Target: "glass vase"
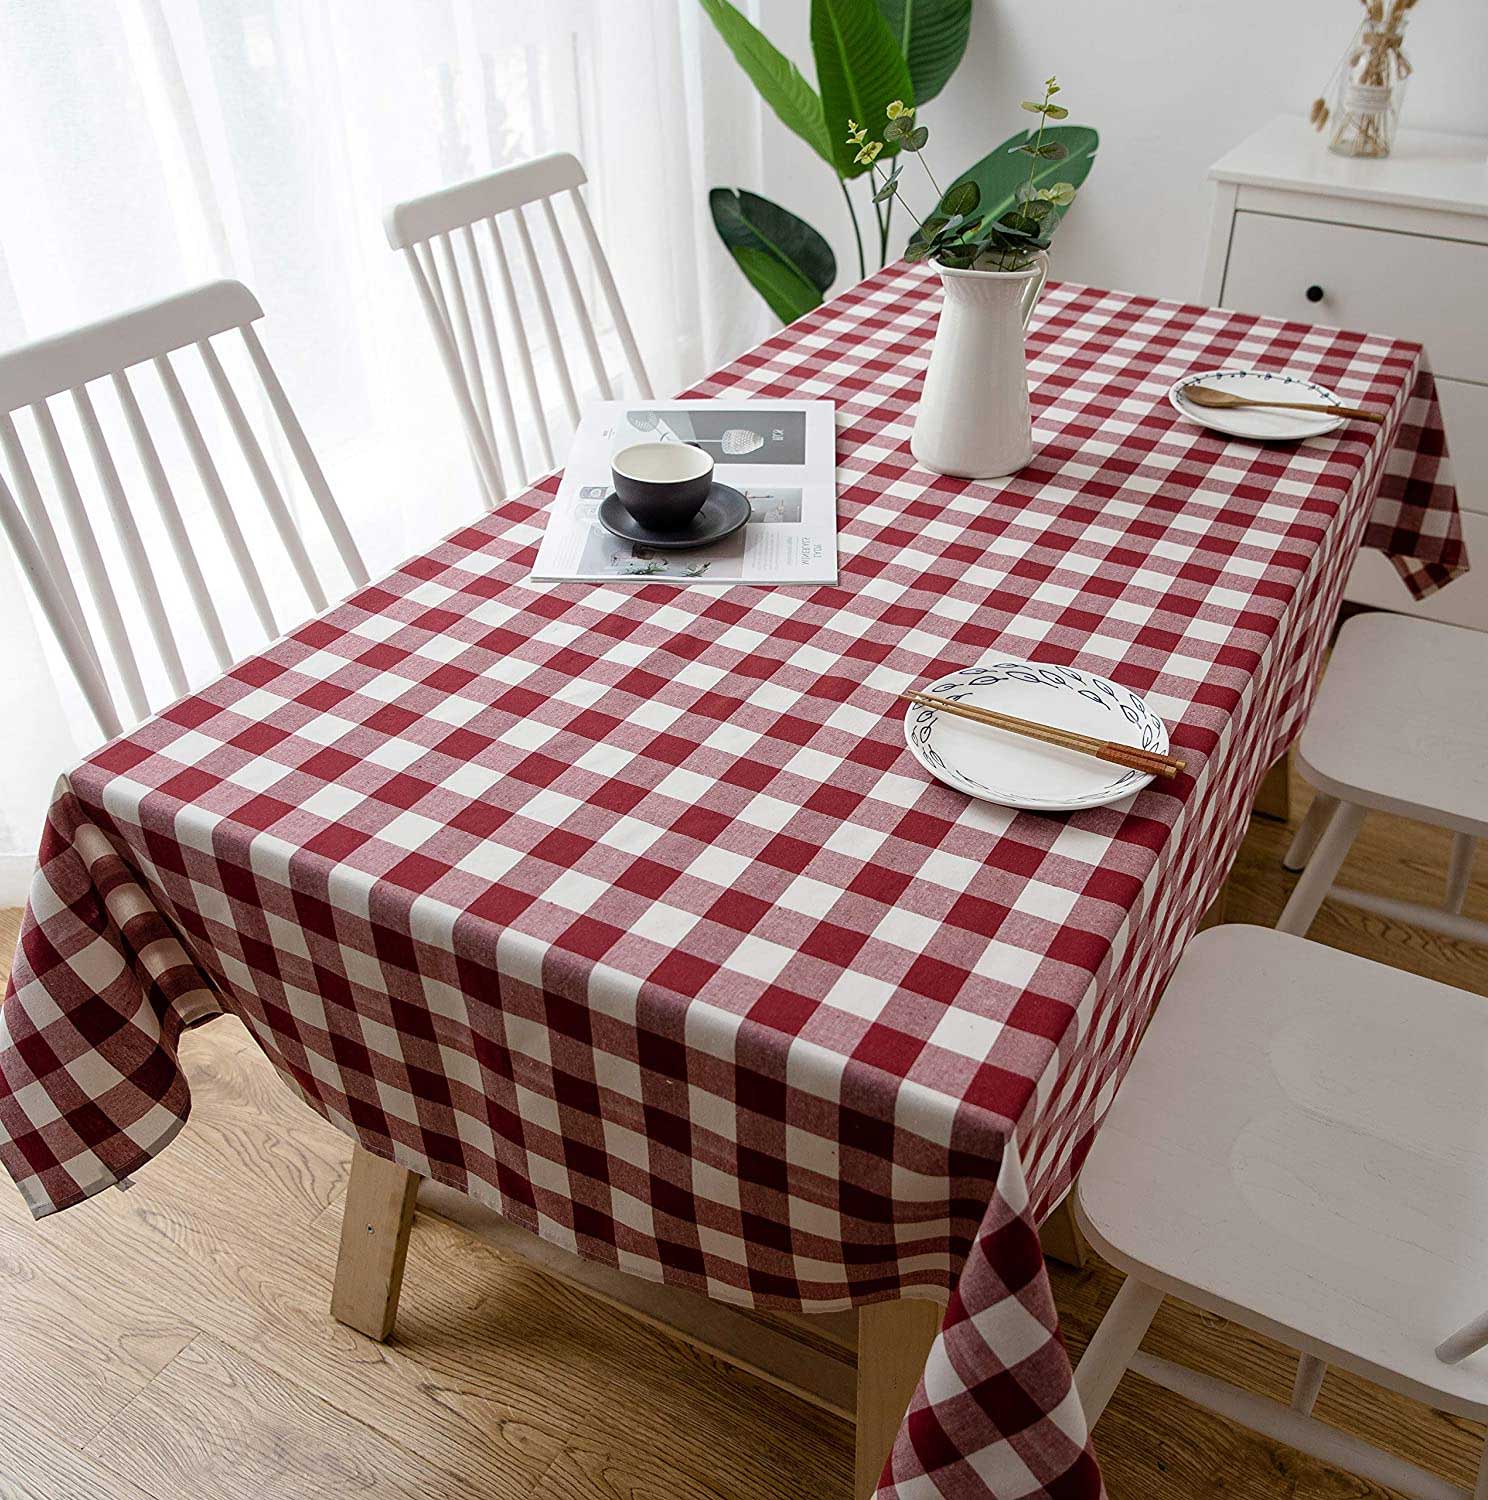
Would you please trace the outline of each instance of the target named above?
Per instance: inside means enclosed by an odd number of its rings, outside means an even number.
[[[1386,29],[1365,21],[1337,71],[1330,123],[1329,150],[1344,156],[1381,158],[1389,155],[1396,137],[1409,67],[1399,50],[1402,16]]]

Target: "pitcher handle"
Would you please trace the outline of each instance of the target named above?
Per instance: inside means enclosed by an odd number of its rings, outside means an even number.
[[[1022,300],[1022,326],[1026,331],[1040,296],[1048,279],[1049,263],[1047,254],[1041,251],[1034,253],[1034,259],[1040,271],[1037,279],[1028,283],[1024,290]]]

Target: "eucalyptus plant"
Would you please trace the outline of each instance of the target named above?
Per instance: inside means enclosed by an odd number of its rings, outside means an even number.
[[[909,120],[944,88],[962,60],[968,40],[973,0],[810,0],[810,36],[817,87],[727,0],[698,1],[771,110],[832,170],[851,219],[860,277],[869,270],[860,209],[872,209],[880,267],[894,254],[896,191],[880,198],[880,173],[890,172],[923,124],[909,123],[903,136],[885,128],[870,159],[860,159],[867,140],[853,141],[858,121],[887,121],[889,104],[898,104]],[[829,242],[811,225],[769,199],[742,189],[715,187],[708,196],[716,230],[742,271],[783,322],[789,322],[821,303],[837,277],[837,263]],[[1037,138],[1025,131],[1003,143],[955,179],[941,200],[969,182],[976,187],[979,219],[1008,225],[1008,216],[1024,202],[1016,195],[1024,184],[1019,153],[1031,142],[1043,151],[1035,161],[1035,187],[1053,186],[1052,167],[1072,189],[1081,185],[1093,164],[1099,136],[1089,127],[1058,124],[1065,114],[1058,107],[1041,117]],[[861,202],[865,176],[871,194],[866,205]],[[1001,233],[1012,244],[1016,224]],[[952,245],[943,242],[936,250],[957,254]],[[1064,154],[1058,160],[1048,149],[1056,144]]]
[[[915,108],[898,99],[886,106],[883,140],[868,139],[867,128],[849,120],[848,142],[858,148],[856,160],[867,165],[875,186],[874,202],[891,204],[900,196],[904,156],[881,170],[876,163],[890,142],[918,159],[936,195],[936,208],[917,222],[905,253],[912,262],[929,258],[947,266],[962,269],[1021,270],[1033,263],[1033,253],[1048,248],[1060,217],[1076,197],[1076,184],[1062,178],[1051,183],[1043,181],[1050,168],[1069,159],[1069,151],[1062,141],[1044,138],[1051,122],[1067,119],[1068,109],[1053,102],[1061,87],[1051,75],[1040,101],[1023,101],[1022,108],[1039,116],[1038,130],[1031,139],[1025,134],[1006,147],[1007,154],[1028,158],[1027,174],[1016,187],[1012,204],[999,204],[996,213],[983,206],[980,183],[966,176],[943,191],[922,154],[930,136],[927,128],[915,122]]]

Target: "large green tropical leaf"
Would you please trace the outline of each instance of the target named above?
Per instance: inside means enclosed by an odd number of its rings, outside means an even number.
[[[878,9],[906,59],[916,104],[924,104],[941,91],[960,63],[967,45],[972,13],[972,0],[877,0]]]
[[[810,225],[773,202],[742,190],[715,188],[709,194],[710,207],[719,236],[756,290],[784,322],[789,323],[820,304],[836,276],[836,261],[828,242]]]
[[[999,219],[1016,204],[1018,188],[1028,179],[1030,157],[1012,153],[1012,148],[1030,141],[1035,131],[1023,131],[1005,141],[955,180],[947,191],[964,182],[974,182],[980,191],[979,209],[983,218]],[[1044,128],[1044,144],[1057,143],[1065,148],[1067,156],[1060,160],[1039,160],[1034,167],[1035,186],[1048,187],[1058,182],[1067,182],[1078,188],[1092,168],[1099,143],[1098,132],[1087,126],[1051,125]]]
[[[865,127],[871,139],[883,138],[887,105],[896,99],[912,105],[914,93],[905,56],[879,12],[876,0],[811,0],[811,41],[833,160],[840,175],[851,179],[870,169],[854,160],[859,149],[847,141],[849,119]],[[885,144],[884,157],[899,150],[897,142]]]
[[[741,66],[782,122],[810,145],[830,166],[836,163],[836,153],[828,133],[821,98],[791,62],[727,0],[700,0],[700,4]]]

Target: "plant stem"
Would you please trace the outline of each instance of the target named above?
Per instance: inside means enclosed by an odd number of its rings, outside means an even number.
[[[903,194],[897,192],[887,200],[886,212],[882,224],[883,232],[886,240],[891,223],[894,205],[902,198]],[[923,220],[905,199],[906,210],[910,215],[917,228],[922,226]],[[876,167],[870,167],[870,183],[876,192],[881,186],[878,180]],[[889,179],[889,171],[884,169],[884,181]]]
[[[1027,184],[1031,189],[1040,159],[1038,152],[1042,145],[1042,138],[1048,117],[1046,112],[1040,114],[1040,122],[1034,144],[1034,153],[1030,160],[1030,165]],[[1046,109],[1052,96],[1050,89],[1046,83],[1046,93],[1043,101]]]
[[[855,208],[845,180],[839,173],[838,180],[852,223],[855,239],[861,279],[867,275],[862,237]]]
[[[883,228],[881,251],[881,263],[886,263],[888,246],[894,206],[896,197],[891,197],[887,200]]]
[[[944,197],[944,193],[924,157],[922,152],[913,153],[920,162],[931,182],[936,194],[936,204],[939,205],[940,200]]]

